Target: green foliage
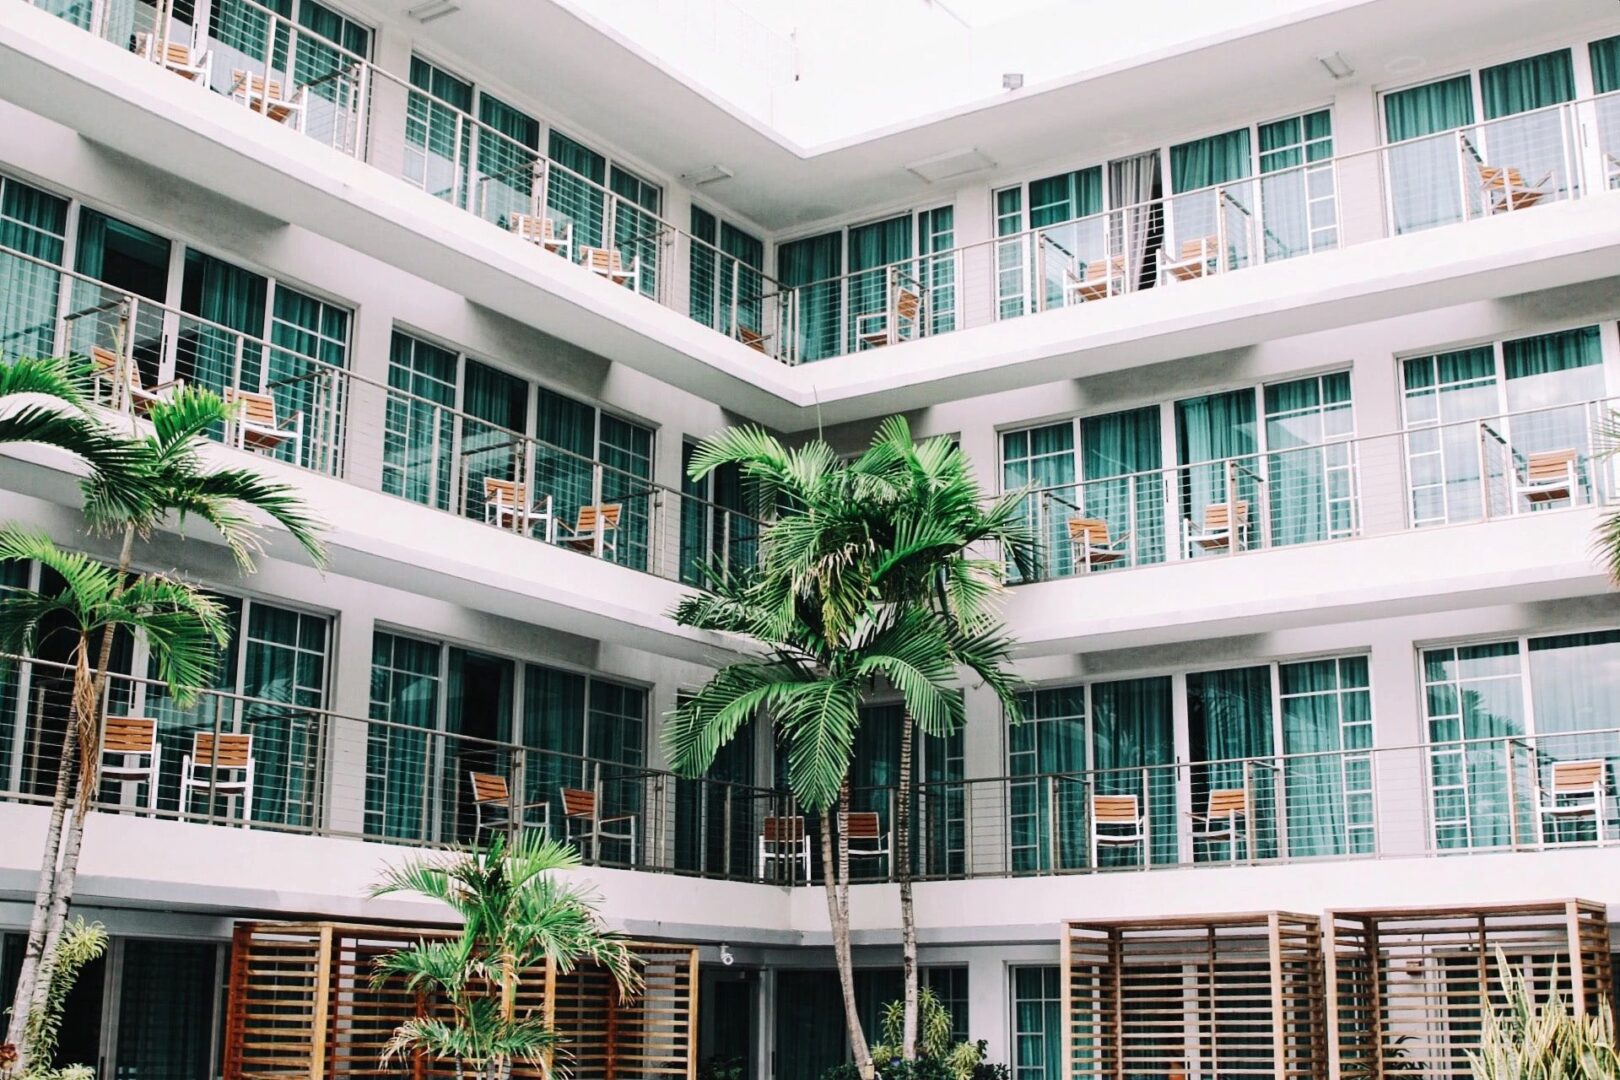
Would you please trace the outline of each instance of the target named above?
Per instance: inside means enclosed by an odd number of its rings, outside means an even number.
[[[1506,1007],[1486,1013],[1480,1049],[1467,1053],[1474,1080],[1611,1080],[1620,1075],[1620,1055],[1617,1051],[1612,1016],[1607,1001],[1601,1003],[1596,1015],[1573,1014],[1560,996],[1538,1001],[1526,973],[1513,970],[1498,950]]]
[[[697,1071],[697,1080],[743,1080],[746,1074],[745,1060],[736,1057],[724,1058],[710,1057],[699,1063]]]
[[[33,1011],[27,1018],[24,1028],[24,1040],[28,1050],[26,1057],[32,1064],[28,1070],[17,1075],[16,1080],[93,1080],[93,1070],[79,1064],[56,1069],[49,1064],[54,1058],[68,996],[82,969],[105,952],[109,937],[100,923],[87,924],[78,916],[65,926],[55,950],[44,1006]]]
[[[508,1074],[513,1062],[540,1065],[559,1045],[558,1036],[537,1016],[515,1008],[516,982],[521,972],[548,961],[565,973],[581,962],[596,963],[612,974],[622,994],[637,993],[641,981],[625,943],[605,931],[588,894],[557,880],[556,872],[578,867],[578,854],[570,847],[531,833],[521,833],[509,843],[502,833],[494,833],[483,851],[416,858],[389,869],[371,892],[374,897],[407,892],[438,900],[451,908],[462,920],[461,932],[452,940],[421,941],[377,958],[372,983],[379,987],[397,980],[410,990],[443,997],[452,1015],[413,1020],[397,1028],[381,1056],[385,1066],[397,1056],[419,1051],[490,1080]]]
[[[709,572],[710,593],[683,598],[673,614],[681,624],[751,637],[765,646],[767,655],[725,667],[674,712],[664,736],[677,772],[700,776],[720,748],[762,710],[769,713],[787,753],[789,787],[804,806],[821,811],[832,805],[850,764],[862,699],[882,680],[897,689],[916,724],[928,735],[946,735],[963,724],[963,699],[955,690],[958,669],[966,668],[997,693],[1011,717],[1019,716],[1018,683],[1002,669],[1012,650],[990,603],[1002,585],[1003,563],[971,554],[982,545],[997,545],[1026,567],[1033,548],[1014,495],[985,504],[964,456],[945,438],[915,444],[903,419],[885,420],[867,452],[847,464],[819,440],[790,451],[757,427],[729,428],[697,448],[689,470],[695,479],[728,462],[737,465],[761,512],[775,514],[761,535],[761,563],[751,570]]]
[[[951,1041],[952,1021],[949,1011],[945,1008],[931,988],[923,987],[918,992],[918,1027],[917,1050],[920,1057],[944,1059],[953,1053]],[[904,1056],[900,1049],[902,1045],[904,1018],[904,1000],[894,1000],[885,1005],[881,1025],[881,1046],[887,1050],[890,1057]],[[873,1047],[874,1058],[878,1053],[878,1046]]]
[[[879,1040],[871,1049],[880,1080],[1003,1080],[1006,1066],[987,1063],[987,1043],[983,1040],[952,1043],[952,1020],[949,1012],[931,988],[923,987],[918,991],[918,1057],[908,1060],[901,1049],[904,1019],[904,1001],[895,999],[884,1006]]]

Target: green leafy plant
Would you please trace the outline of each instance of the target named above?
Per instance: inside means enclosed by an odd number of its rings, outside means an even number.
[[[68,997],[82,969],[105,952],[109,939],[101,923],[86,924],[82,918],[75,918],[66,925],[53,954],[49,982],[42,1002],[30,1011],[23,1021],[22,1030],[26,1055],[12,1054],[12,1066],[25,1057],[30,1064],[18,1071],[6,1071],[7,1066],[0,1064],[0,1075],[17,1080],[94,1080],[94,1071],[85,1065],[52,1066]]]
[[[699,1063],[697,1071],[697,1080],[742,1080],[746,1074],[744,1059],[733,1057],[722,1058],[710,1057]]]
[[[557,873],[580,865],[575,849],[527,831],[509,840],[495,832],[483,850],[413,859],[390,869],[372,891],[373,897],[410,892],[445,903],[462,919],[458,936],[447,940],[425,940],[378,957],[372,979],[378,987],[400,979],[408,990],[440,997],[449,1007],[449,1016],[424,1016],[398,1026],[380,1057],[384,1067],[400,1056],[419,1052],[454,1066],[456,1076],[488,1080],[508,1080],[515,1062],[548,1068],[562,1041],[539,1014],[517,1009],[518,980],[523,972],[548,961],[564,974],[581,962],[595,963],[610,973],[623,996],[638,993],[641,980],[625,943],[604,929],[589,894],[558,880]]]
[[[1539,1001],[1526,972],[1511,969],[1499,949],[1498,960],[1506,1006],[1486,1012],[1479,1051],[1468,1051],[1469,1065],[1475,1080],[1611,1080],[1620,1075],[1620,1055],[1616,1048],[1614,1026],[1608,1001],[1601,1002],[1595,1015],[1573,1014],[1559,994]]]

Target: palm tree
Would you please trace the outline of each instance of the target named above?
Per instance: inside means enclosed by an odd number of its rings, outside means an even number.
[[[613,976],[619,993],[628,996],[638,992],[641,981],[625,942],[605,931],[591,897],[578,888],[558,881],[556,873],[580,866],[575,849],[527,831],[510,839],[497,831],[484,850],[416,858],[388,870],[372,891],[373,898],[407,891],[447,904],[463,922],[457,938],[417,943],[377,958],[373,986],[401,978],[409,991],[441,994],[452,1010],[448,1019],[430,1015],[414,1019],[398,1027],[381,1055],[383,1065],[402,1053],[421,1052],[454,1064],[456,1077],[471,1076],[481,1080],[507,1080],[517,1062],[547,1068],[561,1040],[540,1016],[516,1010],[519,977],[537,965],[548,963],[564,974],[582,962],[598,964]]]
[[[291,486],[271,481],[254,469],[208,467],[202,450],[209,433],[230,420],[234,409],[210,391],[187,387],[149,406],[145,428],[131,414],[127,438],[108,428],[86,412],[88,376],[65,359],[15,360],[0,368],[0,442],[45,442],[81,456],[92,469],[83,486],[86,518],[97,532],[122,534],[114,591],[121,591],[129,581],[136,537],[147,537],[172,514],[183,527],[188,517],[198,517],[216,528],[243,572],[251,572],[262,542],[249,510],[257,510],[286,528],[319,568],[326,563],[320,527]],[[78,808],[69,820],[66,809],[76,794],[71,780],[57,784],[11,1025],[14,1043],[22,1005],[41,993],[37,964],[58,942],[72,896],[87,805],[95,790],[100,717],[93,712],[83,731],[71,724],[64,743],[62,771],[78,776]],[[115,628],[102,629],[88,700],[98,703],[110,667]],[[49,400],[34,403],[9,395],[37,395]]]
[[[52,812],[51,833],[60,838],[76,776],[93,774],[100,700],[90,655],[103,636],[120,631],[138,634],[146,641],[158,675],[177,699],[184,702],[213,678],[219,648],[228,640],[229,628],[222,606],[183,581],[160,573],[130,577],[81,554],[62,551],[45,536],[15,527],[0,528],[0,561],[36,561],[63,580],[61,591],[49,595],[31,590],[12,590],[0,596],[0,652],[33,655],[49,632],[69,634],[73,674],[67,727]],[[54,937],[46,935],[45,912],[37,903],[22,972],[29,981],[19,984],[6,1041],[27,1052],[24,1036],[29,1019],[46,1006],[61,928]],[[67,831],[59,868],[55,866],[56,848],[48,848],[57,885],[51,896],[70,896],[82,834],[82,826]],[[82,821],[87,799],[76,804],[75,819]],[[29,1063],[23,1059],[17,1071],[25,1072]]]
[[[999,633],[995,602],[1003,582],[1005,559],[1010,559],[1026,580],[1035,574],[1035,543],[1022,518],[1023,492],[1010,492],[987,504],[966,458],[952,440],[937,436],[918,445],[903,417],[890,417],[880,424],[868,451],[846,467],[840,467],[830,449],[814,444],[793,454],[758,428],[726,430],[699,448],[691,463],[694,478],[723,464],[735,464],[745,479],[785,510],[770,528],[762,575],[781,580],[780,596],[807,597],[821,607],[822,623],[839,625],[878,604],[929,610],[946,622],[953,634],[969,638]],[[911,820],[915,713],[908,707],[903,713],[895,813],[895,863],[900,895],[905,995],[902,1049],[910,1057],[917,1049],[918,976],[912,883]],[[1022,718],[1016,693],[1001,694],[1010,722]]]

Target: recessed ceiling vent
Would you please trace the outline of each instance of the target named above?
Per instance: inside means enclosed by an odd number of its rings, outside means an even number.
[[[945,153],[919,161],[906,164],[903,168],[930,184],[966,176],[993,168],[995,163],[978,149],[970,148]]]
[[[705,168],[681,175],[680,180],[688,186],[697,187],[732,178],[734,174],[730,169],[718,164],[714,164]]]
[[[422,24],[426,24],[460,10],[460,5],[450,0],[427,0],[429,1],[406,10],[406,16]]]

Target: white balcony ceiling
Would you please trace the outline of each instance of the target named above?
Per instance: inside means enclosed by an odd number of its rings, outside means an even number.
[[[1326,100],[1341,90],[1316,58],[1337,51],[1355,68],[1354,81],[1382,88],[1498,55],[1505,60],[1594,31],[1620,32],[1612,0],[1542,0],[1527,21],[1525,0],[1479,0],[1463,8],[1398,0],[1337,0],[1306,6],[1277,2],[1268,6],[1287,15],[1182,40],[1147,28],[1184,0],[1138,4],[1144,27],[1141,43],[1104,50],[1076,48],[1077,62],[1085,66],[1008,93],[971,73],[981,66],[959,60],[923,69],[933,89],[922,95],[906,88],[917,81],[915,41],[900,33],[891,36],[893,66],[865,59],[840,73],[809,56],[803,78],[757,92],[720,93],[723,74],[706,79],[688,72],[702,64],[719,73],[741,64],[747,36],[725,38],[718,20],[707,55],[688,41],[678,60],[602,21],[596,0],[516,4],[503,0],[460,0],[458,10],[413,30],[479,75],[501,74],[493,88],[545,109],[545,120],[616,142],[647,166],[671,175],[692,174],[719,163],[736,175],[703,188],[704,195],[771,230],[790,229],[866,206],[898,205],[937,196],[939,190],[903,167],[974,148],[1008,175],[1053,163],[1098,160],[1159,145],[1169,135],[1193,135]],[[783,20],[753,30],[758,49],[774,48]],[[383,0],[381,15],[399,22],[415,0]],[[627,12],[658,5],[658,0],[630,1]]]

